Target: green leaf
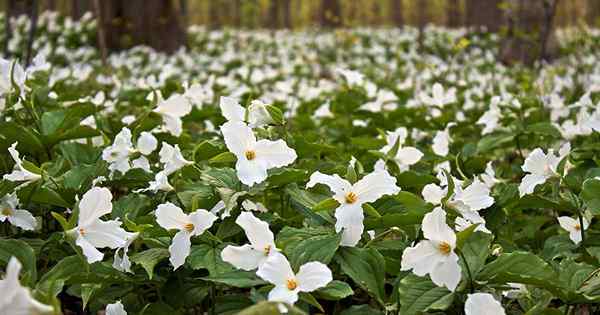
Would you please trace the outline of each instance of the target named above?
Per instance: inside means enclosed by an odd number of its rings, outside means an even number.
[[[400,310],[400,314],[407,315],[419,314],[430,311],[442,311],[447,309],[452,303],[454,299],[454,294],[444,287],[440,287],[436,285],[427,277],[419,277],[413,274],[409,274],[400,281],[399,290],[400,302],[401,306]]]
[[[32,286],[37,281],[36,256],[32,247],[23,241],[14,239],[0,239],[0,260],[7,264],[10,261],[11,257],[16,257],[23,267],[21,274],[23,283],[27,285]]]
[[[514,138],[514,134],[510,133],[498,133],[494,134],[485,136],[478,142],[477,147],[477,151],[480,153],[486,152],[503,146],[508,143],[512,142]]]
[[[288,227],[284,227],[277,236],[277,241],[278,247],[282,249],[288,258],[293,268],[298,268],[305,263],[312,261],[318,261],[328,265],[338,249],[341,238],[341,234],[337,234],[327,229],[305,228],[299,229]]]
[[[475,230],[479,225],[480,224],[473,224],[466,228],[465,230],[461,231],[456,234],[456,248],[461,249],[462,249],[463,245],[466,241],[467,239],[471,237]]]
[[[321,298],[327,300],[332,300],[334,301],[342,299],[349,296],[353,295],[354,293],[350,285],[345,282],[337,280],[333,280],[324,287],[316,291],[316,294]]]
[[[218,154],[207,161],[211,164],[220,164],[233,163],[237,161],[237,157],[233,153],[229,152],[225,152]]]
[[[492,235],[478,231],[471,234],[469,238],[464,242],[462,246],[461,251],[467,261],[468,265],[473,277],[475,278],[483,266],[490,253],[490,247],[492,240]],[[464,273],[467,269],[462,268]]]
[[[280,303],[263,301],[256,304],[246,308],[237,314],[238,315],[281,315],[280,308]],[[289,305],[285,305],[285,308],[289,311],[285,314],[294,315],[306,315],[307,313],[293,306]]]
[[[38,133],[31,128],[27,128],[14,122],[6,122],[4,123],[0,123],[0,142],[2,145],[2,151],[6,150],[13,142],[18,142],[17,150],[22,153],[26,153],[34,155],[38,155],[43,152],[45,152],[45,148],[40,138]]]
[[[232,266],[221,259],[221,253],[225,245],[221,244],[217,246],[213,246],[208,244],[201,244],[192,246],[190,254],[187,260],[192,269],[207,269],[212,277],[218,275],[234,270]]]
[[[486,281],[492,283],[499,283],[503,284],[510,282],[546,286],[550,287],[554,286],[553,282],[558,276],[552,267],[546,262],[532,253],[520,251],[509,253],[505,253],[501,255],[495,260],[488,264],[482,269],[477,278],[482,281]]]
[[[340,205],[338,201],[333,198],[328,198],[321,201],[315,205],[312,209],[312,210],[316,212],[323,211],[327,211],[332,210],[336,208]]]
[[[65,282],[82,271],[87,269],[88,267],[80,256],[75,255],[73,256],[69,256],[64,258],[60,261],[49,271],[45,274],[43,276],[37,284],[36,290],[44,294],[49,299],[56,297],[61,292]]]
[[[162,260],[170,256],[168,250],[165,248],[152,248],[135,254],[130,257],[131,262],[137,264],[141,265],[146,271],[149,279],[153,279],[153,271],[155,266]]]
[[[593,215],[600,215],[600,180],[596,179],[589,179],[584,181],[582,190],[580,194],[581,199],[583,200]]]
[[[348,276],[358,285],[367,291],[383,306],[385,299],[384,283],[385,285],[385,261],[382,255],[376,250],[371,248],[367,249],[361,248],[347,247],[339,250],[334,259],[339,263],[342,270]]]
[[[267,284],[266,282],[257,277],[254,271],[251,272],[239,270],[223,273],[213,276],[203,277],[199,279],[207,281],[219,283],[239,288],[247,288]]]
[[[548,122],[542,122],[538,123],[532,124],[526,126],[525,131],[531,133],[533,133],[541,135],[549,136],[557,138],[561,138],[562,136],[559,130],[552,124]]]
[[[266,108],[268,112],[274,123],[279,125],[283,125],[285,122],[284,116],[282,112],[278,107],[271,105],[266,105]]]

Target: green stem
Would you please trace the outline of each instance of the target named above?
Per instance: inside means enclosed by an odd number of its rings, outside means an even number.
[[[470,293],[474,293],[474,287],[472,274],[470,268],[466,259],[462,251],[458,250],[457,252],[463,261],[466,269],[469,280],[469,283]]]

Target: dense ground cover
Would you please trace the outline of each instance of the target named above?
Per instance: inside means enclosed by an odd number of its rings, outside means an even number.
[[[8,44],[11,57],[0,61],[0,117],[1,219],[0,260],[8,269],[0,285],[0,314],[97,312],[105,309],[112,314],[182,314],[267,314],[271,312],[345,314],[416,314],[422,312],[485,314],[552,314],[598,311],[600,246],[596,216],[600,214],[600,136],[598,31],[559,33],[562,56],[550,64],[543,64],[531,69],[497,63],[498,36],[491,34],[469,34],[464,30],[426,29],[423,49],[418,53],[416,29],[358,29],[329,32],[210,31],[192,26],[189,46],[168,57],[144,46],[110,55],[105,66],[94,47],[95,22],[87,17],[78,23],[46,12],[40,18],[40,34],[33,45],[37,55],[31,66],[23,66],[27,20],[15,20],[15,34]]]

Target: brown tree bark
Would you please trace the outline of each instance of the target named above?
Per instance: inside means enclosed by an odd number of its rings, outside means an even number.
[[[342,26],[341,19],[341,8],[338,0],[321,0],[321,4],[320,21],[321,26],[327,28],[333,28]]]
[[[502,16],[502,12],[500,5],[504,0],[466,0],[466,25],[477,31],[486,31],[497,32],[500,28],[503,22]]]
[[[588,25],[596,25],[597,27],[599,21],[598,21],[600,17],[600,1],[596,0],[588,0],[587,3],[586,17]]]
[[[287,29],[291,29],[292,28],[291,11],[291,0],[281,0],[282,4],[283,22],[283,27]]]
[[[422,50],[424,45],[424,37],[425,27],[427,24],[429,17],[429,11],[428,13],[429,5],[429,0],[419,0],[417,8],[417,24],[419,33],[418,34],[418,46],[419,50]]]
[[[117,50],[129,48],[135,45],[147,45],[160,51],[173,52],[186,43],[186,34],[181,17],[173,1],[165,0],[101,0],[100,2],[103,25],[106,35],[106,45],[109,50]]]
[[[458,0],[447,0],[446,4],[447,20],[447,26],[455,28],[458,27],[462,25],[462,19],[460,7],[460,1]]]
[[[404,18],[403,14],[404,10],[403,5],[403,1],[401,0],[391,0],[390,3],[392,19],[394,25],[398,27],[400,27],[404,25]]]
[[[279,7],[280,1],[276,0],[270,0],[269,2],[269,6],[268,13],[266,17],[265,25],[269,28],[272,29],[276,29],[280,27],[279,18]]]
[[[91,0],[71,0],[71,17],[75,20],[77,20],[81,18],[86,12],[94,10],[93,9]]]
[[[222,23],[220,16],[220,6],[219,1],[214,0],[208,2],[209,10],[208,8],[209,14],[209,27],[212,29],[216,29],[220,27],[221,27]]]

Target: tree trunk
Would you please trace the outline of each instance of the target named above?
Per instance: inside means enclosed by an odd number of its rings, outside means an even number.
[[[417,18],[418,32],[419,30],[418,37],[418,46],[419,50],[423,50],[424,42],[424,38],[425,26],[427,25],[428,19],[428,14],[429,0],[421,0],[418,2],[417,13]]]
[[[338,0],[321,0],[320,25],[326,28],[333,28],[341,26],[341,9]]]
[[[185,44],[186,36],[180,14],[176,9],[176,5],[172,1],[162,0],[101,0],[100,3],[101,7],[99,11],[102,15],[103,25],[106,34],[106,45],[109,50],[117,50],[129,48],[135,45],[147,45],[159,51],[173,52]]]
[[[401,0],[391,0],[390,3],[393,24],[398,27],[399,27],[403,26],[404,22],[403,11],[404,11],[403,6],[403,1]]]
[[[447,5],[446,9],[447,13],[447,26],[450,27],[454,28],[459,27],[462,25],[462,21],[460,6],[460,1],[458,0],[447,0]]]
[[[508,34],[503,40],[501,47],[500,55],[501,61],[507,64],[522,63],[530,66],[539,60],[550,60],[556,53],[557,47],[553,24],[558,0],[511,0],[513,11],[508,13]]]
[[[71,16],[73,20],[77,20],[81,18],[86,12],[91,11],[92,11],[91,0],[71,0]]]
[[[290,9],[291,4],[291,0],[281,0],[282,4],[283,22],[283,27],[287,29],[291,29],[292,27],[291,14],[291,7]]]
[[[503,21],[502,16],[502,12],[500,5],[504,0],[466,0],[466,25],[478,32],[488,31],[493,32],[497,32],[502,24]]]
[[[211,29],[215,29],[219,28],[222,24],[219,13],[221,8],[220,8],[218,1],[213,0],[208,2],[209,8],[209,26]]]
[[[598,19],[600,16],[600,1],[596,0],[588,0],[587,3],[587,11],[586,13],[587,23],[592,26],[597,26],[599,23]]]
[[[269,3],[269,8],[265,23],[266,26],[271,29],[276,29],[280,27],[279,20],[279,7],[280,1],[278,0],[270,0]]]

